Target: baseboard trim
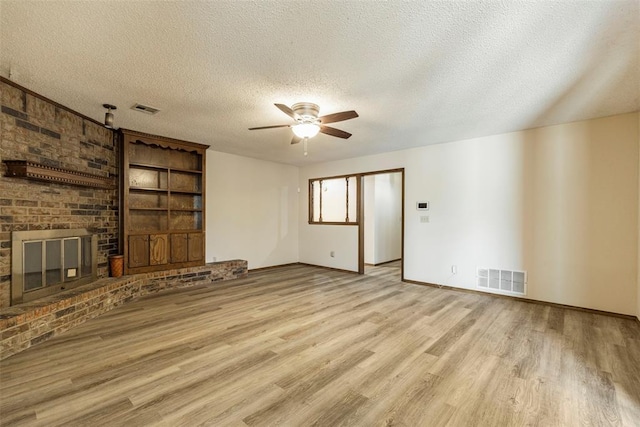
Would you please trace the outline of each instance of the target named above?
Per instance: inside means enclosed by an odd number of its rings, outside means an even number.
[[[248,273],[258,272],[286,267],[295,266],[304,266],[320,268],[345,273],[358,274],[358,272],[330,267],[312,264],[299,262],[292,262],[294,263],[289,263],[270,266],[257,268],[248,270]]]
[[[334,271],[343,272],[343,273],[360,274],[356,271],[353,271],[324,266],[306,263],[299,262],[296,264],[300,265],[314,267],[321,268]]]
[[[298,262],[294,262],[292,263],[280,264],[276,265],[263,267],[251,269],[248,270],[249,273],[253,272],[257,272],[267,270],[275,269],[283,267],[284,267],[292,266],[300,264]]]
[[[409,283],[417,285],[426,286],[443,289],[462,292],[485,295],[497,298],[513,300],[517,300],[523,302],[549,306],[559,308],[568,309],[595,314],[605,315],[615,317],[640,321],[636,316],[594,309],[556,303],[531,299],[527,298],[503,295],[480,291],[471,289],[461,288],[418,281],[408,279],[404,279],[403,282]]]
[[[381,266],[387,264],[393,263],[394,262],[401,261],[401,258],[400,258],[392,260],[388,261],[387,261],[380,263],[373,264],[369,264],[367,265],[377,266]]]

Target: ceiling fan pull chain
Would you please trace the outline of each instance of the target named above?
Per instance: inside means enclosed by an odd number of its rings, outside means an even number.
[[[307,156],[308,154],[308,137],[305,137],[303,141],[304,156]]]

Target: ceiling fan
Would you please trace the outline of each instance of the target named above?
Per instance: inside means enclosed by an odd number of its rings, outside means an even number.
[[[291,144],[296,144],[304,140],[304,154],[307,155],[307,149],[306,144],[309,138],[316,136],[319,132],[339,138],[347,139],[353,134],[331,127],[325,124],[343,121],[359,117],[356,111],[345,111],[318,117],[319,111],[319,106],[312,103],[302,102],[294,104],[291,108],[283,104],[273,104],[279,109],[296,121],[296,123],[292,124],[277,125],[249,128],[249,130],[269,129],[273,128],[290,127],[294,134]]]

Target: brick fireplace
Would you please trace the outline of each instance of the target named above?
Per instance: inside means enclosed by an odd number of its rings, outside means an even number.
[[[97,278],[108,277],[108,256],[117,253],[118,224],[117,190],[77,186],[58,183],[33,181],[5,177],[6,167],[3,160],[23,160],[103,177],[117,179],[117,151],[113,141],[113,132],[92,119],[79,115],[54,102],[46,100],[34,93],[1,80],[0,84],[1,98],[0,124],[2,129],[0,151],[0,307],[8,307],[11,303],[11,233],[15,231],[45,230],[84,229],[97,236]]]

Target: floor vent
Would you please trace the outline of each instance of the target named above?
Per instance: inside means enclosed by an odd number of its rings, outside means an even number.
[[[525,271],[502,270],[498,269],[477,268],[477,286],[478,288],[492,292],[513,295],[526,295],[526,291],[527,275]]]

